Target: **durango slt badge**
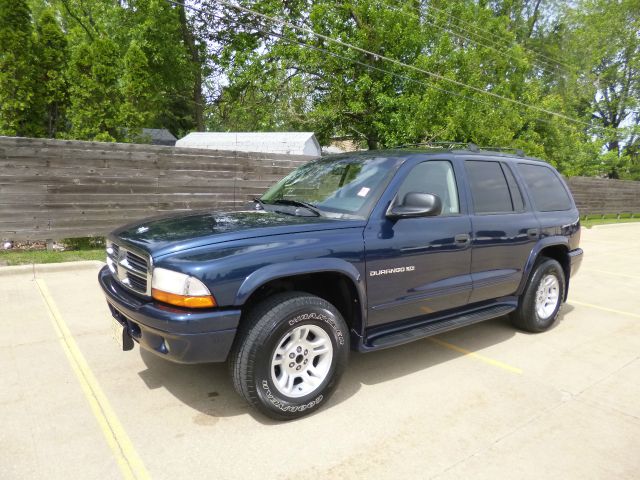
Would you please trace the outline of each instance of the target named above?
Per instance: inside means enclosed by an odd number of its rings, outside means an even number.
[[[410,272],[415,270],[415,266],[408,266],[404,267],[400,267],[389,269],[385,269],[374,271],[370,271],[369,274],[371,276],[387,275],[388,274],[399,273]]]

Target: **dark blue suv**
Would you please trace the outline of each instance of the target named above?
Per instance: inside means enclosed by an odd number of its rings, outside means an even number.
[[[152,218],[115,230],[107,240],[107,265],[98,276],[114,318],[114,333],[125,351],[135,344],[171,361],[186,363],[228,361],[237,393],[273,419],[291,419],[312,412],[327,401],[347,363],[350,349],[363,352],[395,346],[509,313],[516,327],[536,333],[552,328],[581,260],[579,215],[567,186],[553,167],[537,159],[473,148],[457,150],[405,149],[342,155],[318,159],[296,169],[243,211],[221,213],[202,211]]]

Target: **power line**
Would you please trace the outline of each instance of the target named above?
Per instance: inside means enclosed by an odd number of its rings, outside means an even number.
[[[365,49],[314,31],[307,27],[296,25],[286,20],[268,15],[239,5],[235,5],[225,0],[216,0],[219,4],[266,20],[296,30],[307,33],[325,41],[358,51],[374,58],[388,62],[429,76],[447,82],[452,83],[461,87],[517,105],[534,110],[572,122],[594,128],[603,128],[601,127],[593,126],[586,122],[570,117],[566,115],[510,98],[455,80],[416,66],[406,64],[396,59],[374,52]],[[170,3],[184,7],[202,14],[207,14],[202,10],[174,0],[165,0]]]
[[[424,12],[425,16],[428,16],[435,20],[430,20],[426,18],[422,18],[415,13],[405,11],[395,4],[385,4],[384,6],[390,10],[412,18],[416,18],[437,28],[450,33],[454,36],[474,44],[491,50],[504,57],[512,59],[518,62],[522,60],[499,48],[504,48],[504,45],[500,45],[475,33],[455,25],[450,26],[464,31],[472,35],[475,35],[497,46],[498,48],[491,45],[488,45],[458,32],[451,30],[451,28],[436,23],[437,17],[432,13]],[[556,69],[559,67],[540,62],[539,67],[546,73],[551,74],[554,72],[549,68]]]
[[[320,52],[336,58],[360,65],[368,69],[380,72],[386,74],[442,92],[493,108],[495,108],[495,104],[439,87],[431,83],[429,83],[394,72],[377,67],[315,45],[310,44],[298,39],[292,39],[287,37],[280,33],[260,28],[252,24],[250,28],[271,37],[275,37],[287,43],[294,44]],[[209,12],[199,11],[201,13],[219,20],[225,18],[214,13]],[[533,117],[528,120],[552,124],[549,120],[543,119],[539,117]],[[564,128],[570,128],[565,124],[555,124]],[[166,0],[171,3],[175,3],[170,0]]]
[[[216,0],[216,2],[224,6],[238,10],[296,30],[304,32],[326,41],[352,49],[381,60],[412,70],[425,74],[431,77],[463,87],[514,104],[528,108],[572,122],[582,124],[586,126],[592,126],[587,122],[582,121],[560,113],[503,96],[493,92],[484,90],[481,88],[466,84],[457,80],[448,78],[444,76],[416,66],[406,64],[398,60],[379,53],[373,52],[365,49],[314,31],[307,27],[296,25],[286,20],[268,15],[242,6],[233,4],[225,0]],[[202,10],[173,0],[166,0],[171,3],[185,7],[197,12],[204,13]]]
[[[448,16],[453,19],[470,26],[475,29],[487,34],[501,41],[503,40],[500,36],[492,32],[483,29],[469,22],[467,22],[456,16],[444,10],[429,4],[429,9],[435,10]],[[565,63],[541,53],[536,51],[516,42],[512,42],[509,46],[517,45],[537,56],[546,59],[553,64],[559,65],[573,71],[573,67]],[[487,39],[486,37],[481,37],[479,34],[475,33],[476,36]],[[497,45],[497,42],[493,43]]]

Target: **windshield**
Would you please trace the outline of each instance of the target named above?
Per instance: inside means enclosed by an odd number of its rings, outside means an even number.
[[[306,203],[328,217],[366,218],[375,204],[397,167],[401,162],[399,158],[354,156],[350,157],[341,156],[313,161],[296,169],[268,190],[260,199],[265,205],[290,202]]]

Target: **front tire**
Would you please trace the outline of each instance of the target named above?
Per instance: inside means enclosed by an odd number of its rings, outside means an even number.
[[[230,355],[230,367],[235,389],[250,404],[269,417],[280,420],[288,420],[298,418],[313,412],[326,402],[335,389],[348,360],[349,352],[348,328],[339,311],[330,303],[319,297],[300,292],[288,292],[272,296],[252,308],[242,326]]]
[[[565,279],[564,272],[561,266],[556,260],[545,257],[540,257],[533,269],[524,292],[520,299],[518,307],[511,315],[512,323],[517,327],[528,332],[537,333],[548,330],[556,323],[565,292]]]

